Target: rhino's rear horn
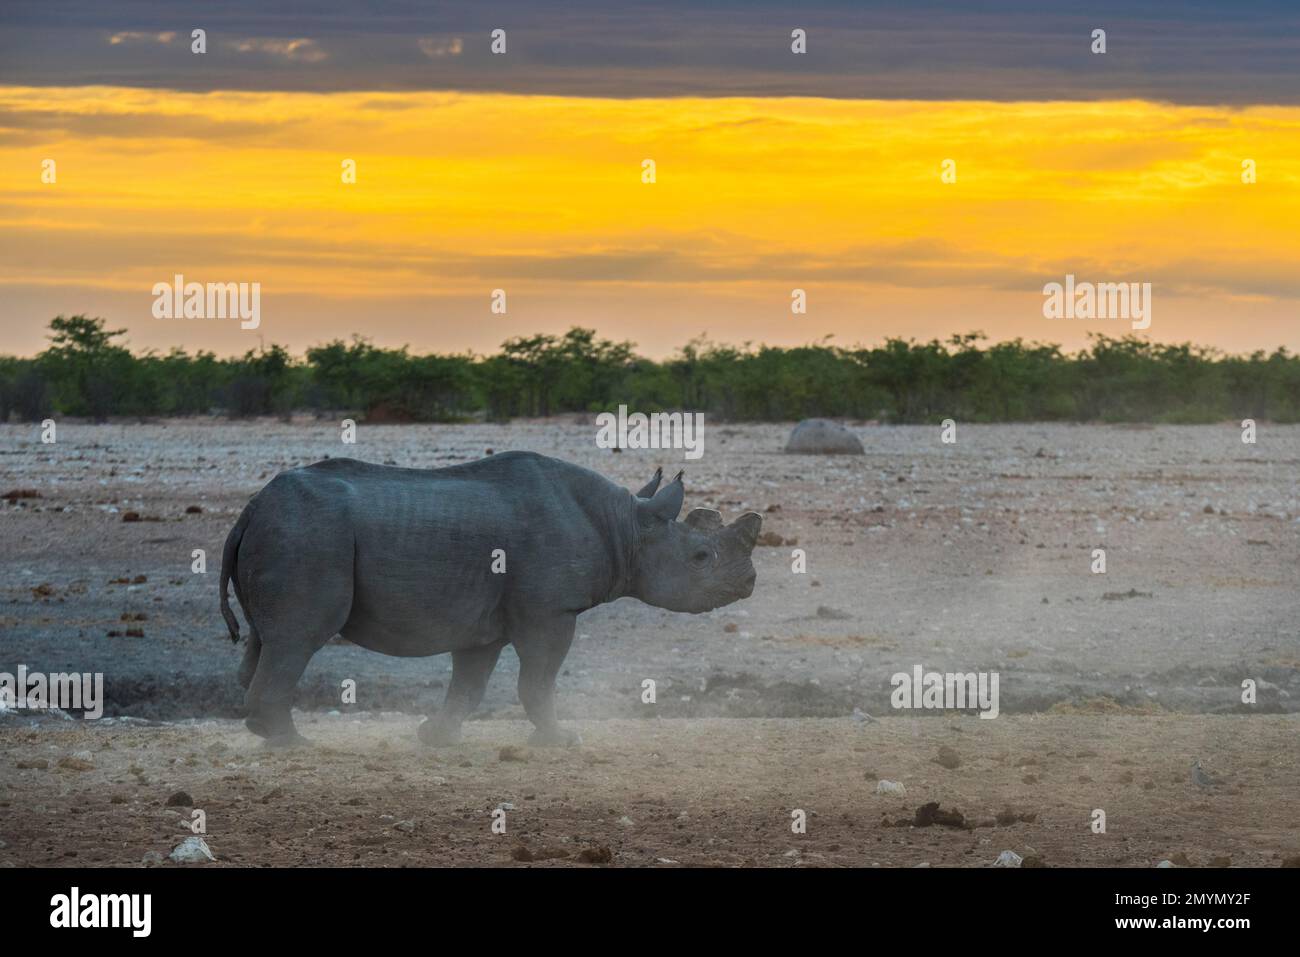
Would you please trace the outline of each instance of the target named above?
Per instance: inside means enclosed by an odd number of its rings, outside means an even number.
[[[672,522],[676,520],[684,501],[684,488],[678,479],[660,489],[653,498],[637,500],[637,515],[643,522],[660,521]]]
[[[658,490],[663,476],[663,470],[660,466],[656,470],[651,480],[636,493],[637,497],[642,498],[652,498]]]

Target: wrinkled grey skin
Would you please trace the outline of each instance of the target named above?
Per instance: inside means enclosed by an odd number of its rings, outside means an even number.
[[[336,633],[365,648],[397,656],[453,655],[453,674],[442,708],[419,727],[420,740],[431,745],[456,743],[463,719],[478,706],[502,647],[513,644],[520,660],[518,695],[536,729],[531,744],[576,744],[577,735],[558,726],[555,714],[555,680],[573,638],[578,613],[626,595],[669,610],[699,613],[748,597],[757,577],[750,557],[762,523],[758,514],[746,513],[729,526],[711,509],[696,509],[677,522],[685,494],[680,474],[660,489],[661,471],[636,496],[590,470],[530,452],[509,452],[449,468],[430,470],[380,466],[337,458],[280,473],[248,503],[225,542],[220,582],[221,611],[236,642],[240,627],[227,599],[229,581],[251,629],[239,677],[246,690],[247,727],[277,745],[300,741],[290,716],[293,691],[312,655]],[[492,573],[494,549],[505,551],[506,573]]]

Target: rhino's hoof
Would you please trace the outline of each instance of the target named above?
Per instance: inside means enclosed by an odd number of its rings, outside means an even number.
[[[579,747],[582,743],[582,738],[578,732],[567,728],[558,728],[551,730],[538,729],[530,736],[529,745],[536,747]]]
[[[461,740],[461,730],[459,726],[451,727],[441,724],[434,719],[426,719],[418,728],[417,733],[419,741],[426,746],[433,747],[439,747],[457,745]]]

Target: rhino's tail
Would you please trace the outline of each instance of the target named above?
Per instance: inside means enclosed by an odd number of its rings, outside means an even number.
[[[223,550],[219,587],[220,591],[220,609],[228,628],[232,642],[238,642],[240,635],[239,623],[229,604],[227,589],[231,579],[235,575],[239,545],[250,519],[252,510],[251,503],[242,512],[227,538]],[[236,595],[242,606],[243,600],[239,593],[238,580],[235,582]]]

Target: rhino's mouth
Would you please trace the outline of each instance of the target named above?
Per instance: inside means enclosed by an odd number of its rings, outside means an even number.
[[[740,600],[746,599],[752,595],[756,581],[756,572],[751,572],[748,576],[734,591],[731,595],[711,606],[708,610],[712,611]]]

